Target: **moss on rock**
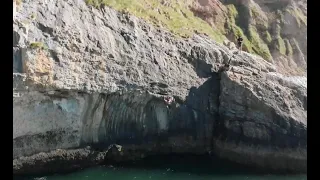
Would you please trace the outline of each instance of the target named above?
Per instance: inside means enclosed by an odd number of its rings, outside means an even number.
[[[231,23],[235,24],[235,19],[237,18],[238,14],[238,12],[236,8],[233,4],[229,4],[231,5],[226,5],[228,12],[227,10],[228,15],[228,19],[232,22]]]
[[[165,4],[157,0],[85,0],[87,4],[98,8],[102,5],[109,6],[119,11],[125,11],[138,17],[157,25],[161,25],[172,32],[173,34],[185,37],[189,37],[196,31],[200,33],[206,34],[221,44],[226,38],[220,30],[212,28],[208,23],[198,17],[195,16],[192,11],[188,8],[188,4],[184,1],[180,0],[174,1],[169,1]]]
[[[268,47],[265,43],[260,37],[255,27],[251,26],[249,26],[249,39],[252,45],[251,47],[252,47],[253,52],[259,55],[265,59],[266,60],[270,61],[272,60],[272,56],[271,55]]]
[[[255,26],[249,24],[249,28],[246,28],[246,23],[241,25],[241,23],[239,22],[245,23],[238,19],[239,11],[243,10],[246,11],[241,13],[249,13],[251,17],[255,17],[259,19],[259,11],[254,8],[249,9],[242,6],[241,7],[237,7],[232,4],[228,4],[230,5],[226,5],[228,11],[227,12],[227,17],[228,17],[226,26],[225,27],[226,31],[225,32],[228,37],[234,37],[231,39],[235,41],[235,37],[237,37],[242,36],[244,39],[243,48],[248,51],[248,52],[257,54],[269,61],[272,60],[272,57],[269,50],[267,45],[264,41],[264,40],[267,42],[271,41],[271,36],[267,30],[264,31],[265,35],[262,35],[262,40]],[[267,21],[263,21],[261,25],[259,20],[258,27],[262,27],[262,29],[267,29],[268,25],[267,26]],[[238,26],[237,22],[240,23]],[[243,32],[245,31],[246,33]]]
[[[227,13],[227,17],[225,26],[225,30],[224,33],[227,34],[234,33],[234,28],[237,27],[235,21],[236,17],[237,19],[238,14],[237,10],[233,4],[229,5],[226,5]],[[238,33],[237,36],[239,35]]]
[[[47,49],[47,47],[43,44],[45,43],[39,42],[31,42],[29,45],[30,48],[33,49]]]
[[[244,39],[243,49],[250,53],[258,54],[268,61],[272,60],[270,50],[279,52],[283,55],[291,56],[295,50],[291,41],[281,39],[287,37],[281,34],[283,24],[285,23],[284,18],[284,13],[289,13],[295,17],[299,26],[307,23],[306,15],[299,8],[286,5],[282,7],[270,5],[274,8],[267,12],[260,8],[258,4],[252,2],[248,4],[243,3],[233,0],[219,4],[210,5],[214,8],[219,8],[220,14],[210,14],[209,17],[205,16],[199,15],[192,10],[193,5],[198,7],[204,8],[193,0],[168,0],[164,1],[154,0],[85,0],[87,4],[100,9],[102,5],[111,7],[121,12],[129,13],[157,25],[159,25],[167,29],[177,36],[188,37],[196,32],[206,34],[221,44],[228,36],[228,40],[235,42],[237,37],[242,36]]]
[[[276,38],[275,41],[276,42],[275,46],[276,50],[280,52],[280,54],[285,55],[286,55],[286,46],[284,41],[280,36]]]
[[[286,55],[288,56],[292,56],[293,54],[293,50],[289,40],[288,39],[284,39],[284,41],[286,49]]]
[[[250,15],[251,13],[253,20],[254,18],[254,23],[257,28],[263,30],[267,30],[268,28],[268,19],[264,17],[264,13],[260,11],[257,7],[253,6],[251,6],[250,9]]]
[[[263,40],[268,44],[270,44],[272,42],[272,38],[269,32],[267,31],[265,31],[261,33],[262,35]]]

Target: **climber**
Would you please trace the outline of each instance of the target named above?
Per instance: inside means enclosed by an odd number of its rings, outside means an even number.
[[[168,96],[167,97],[163,97],[165,98],[163,99],[165,103],[167,108],[170,108],[172,103],[176,101],[175,100],[174,97]]]
[[[164,102],[168,105],[169,105],[173,102],[175,101],[173,97],[169,96],[165,97],[164,98]]]
[[[240,37],[238,37],[237,41],[238,47],[241,53],[242,49],[243,39],[240,35]]]

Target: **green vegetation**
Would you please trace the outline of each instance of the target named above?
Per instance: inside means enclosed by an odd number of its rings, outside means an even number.
[[[257,54],[267,60],[271,60],[273,58],[272,57],[269,50],[267,45],[265,43],[260,37],[255,27],[251,26],[249,26],[248,32],[246,37],[242,29],[237,25],[236,26],[236,21],[238,17],[238,12],[236,8],[233,4],[231,4],[226,6],[228,11],[228,16],[226,28],[226,34],[232,34],[236,36],[236,37],[240,36],[244,37],[244,48],[246,48],[248,52]],[[268,31],[265,31],[265,35],[264,39],[271,42],[271,36]],[[253,10],[251,12],[253,16],[257,16],[258,12]]]
[[[47,49],[47,47],[41,42],[33,42],[31,43],[30,43],[29,47],[33,49]]]
[[[195,31],[206,34],[221,44],[226,37],[218,30],[213,28],[207,23],[203,20],[197,17],[192,13],[187,6],[187,2],[182,0],[172,1],[167,1],[167,4],[163,4],[158,0],[86,0],[86,4],[99,8],[102,4],[113,8],[119,11],[124,11],[146,20],[154,24],[163,26],[172,32],[173,34],[187,37],[192,35]]]
[[[251,26],[249,26],[249,39],[251,43],[251,45],[253,52],[259,55],[265,59],[266,60],[270,61],[272,58],[271,54],[270,53],[269,49],[267,45],[260,37],[255,27]]]
[[[286,50],[286,55],[288,56],[292,56],[293,54],[293,50],[289,40],[288,39],[284,39]]]
[[[268,22],[266,18],[265,20],[259,11],[255,6],[253,6],[250,8],[250,12],[251,16],[255,21],[256,26],[259,27],[263,28],[263,30],[269,29],[268,28]]]
[[[235,38],[241,36],[244,38],[244,50],[259,55],[270,62],[272,58],[268,45],[270,45],[284,55],[292,55],[294,48],[288,40],[283,40],[281,37],[281,28],[280,24],[284,22],[284,18],[283,11],[278,10],[270,13],[266,16],[262,16],[260,10],[254,6],[249,7],[240,5],[236,3],[225,5],[227,11],[227,17],[225,21],[220,19],[222,23],[226,22],[224,27],[212,28],[208,23],[194,15],[188,6],[193,0],[168,0],[164,1],[156,0],[85,0],[87,4],[98,9],[105,5],[124,13],[129,13],[156,25],[161,26],[167,29],[177,36],[185,37],[189,37],[195,32],[203,33],[220,43],[228,37],[231,41],[235,41]],[[287,9],[286,11],[296,17],[299,24],[306,24],[306,18],[299,9]],[[269,22],[273,22],[278,21],[275,31],[271,33],[277,38],[272,39],[268,26],[269,26]],[[255,23],[252,24],[248,18],[253,18]]]
[[[235,20],[237,18],[238,14],[238,12],[236,8],[233,4],[229,4],[231,5],[226,5],[228,12],[228,18],[231,22],[231,23],[235,24],[236,23]]]
[[[262,31],[262,37],[264,41],[268,44],[272,42],[272,38],[269,32],[268,31],[264,31],[263,33]]]
[[[226,21],[225,34],[229,34],[231,33],[238,37],[239,36],[244,36],[244,34],[241,28],[236,25],[236,19],[238,15],[238,11],[237,10],[233,4],[226,6],[228,11],[227,17],[228,17]]]
[[[276,50],[277,50],[281,53],[279,54],[286,55],[286,46],[284,41],[280,36],[276,38],[275,41],[275,46]]]
[[[252,51],[250,44],[250,42],[245,35],[242,29],[237,25],[236,24],[236,20],[238,17],[238,12],[236,8],[233,4],[229,4],[231,5],[226,5],[228,11],[227,17],[228,17],[226,21],[225,31],[223,32],[227,35],[230,34],[234,35],[234,38],[238,37],[240,36],[244,38],[243,46],[250,52]],[[237,39],[233,39],[235,40]]]
[[[33,12],[30,16],[31,19],[34,20],[36,19],[36,14],[34,13]]]
[[[257,7],[251,7],[251,13],[254,19],[255,18],[256,18],[260,16],[260,15],[259,11],[255,8]]]

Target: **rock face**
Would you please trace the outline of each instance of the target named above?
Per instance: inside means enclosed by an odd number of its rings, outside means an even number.
[[[22,3],[14,21],[13,40],[13,168],[14,174],[55,172],[63,170],[57,164],[69,164],[68,169],[101,163],[111,160],[122,161],[145,157],[150,154],[184,153],[205,154],[211,151],[219,156],[245,165],[256,166],[274,171],[306,172],[307,152],[307,96],[306,77],[286,77],[278,73],[276,67],[260,57],[243,52],[240,54],[214,42],[207,36],[197,35],[187,39],[177,38],[165,30],[155,28],[144,21],[130,15],[120,13],[105,6],[99,10],[88,6],[82,1],[58,1],[48,0],[46,4],[39,0]],[[222,64],[228,62],[233,57],[229,71],[221,71]],[[120,152],[107,149],[113,144],[119,144],[123,147]],[[176,100],[168,106],[163,99],[169,96]],[[85,149],[89,145],[93,149]]]
[[[306,159],[307,133],[306,129],[307,123],[307,113],[306,94],[305,89],[296,85],[289,81],[284,83],[275,82],[269,77],[257,77],[253,78],[252,75],[233,75],[230,71],[221,76],[221,87],[219,113],[220,117],[217,126],[214,130],[218,139],[214,147],[215,152],[225,158],[246,164],[254,164],[258,167],[275,170],[286,168],[291,171],[307,169]]]
[[[191,9],[196,15],[210,24],[213,28],[220,29],[230,41],[236,42],[236,36],[244,36],[244,49],[249,52],[256,53],[268,60],[274,62],[278,67],[278,71],[288,74],[302,74],[307,68],[307,0],[195,0]]]

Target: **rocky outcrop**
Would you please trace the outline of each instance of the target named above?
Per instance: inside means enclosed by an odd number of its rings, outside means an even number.
[[[22,4],[14,19],[13,46],[13,113],[13,168],[15,174],[62,171],[59,164],[68,163],[68,169],[108,162],[112,160],[125,161],[143,157],[153,154],[184,153],[205,154],[212,151],[219,156],[244,164],[274,170],[298,172],[306,172],[307,108],[306,104],[307,98],[305,77],[286,77],[278,73],[275,66],[259,57],[245,52],[240,53],[231,51],[227,48],[214,42],[208,36],[196,35],[187,39],[179,38],[164,30],[153,27],[144,21],[133,16],[121,13],[104,6],[99,10],[89,6],[83,1],[49,1],[45,4],[41,1],[32,1]],[[110,153],[108,148],[113,144],[120,144],[123,150]],[[230,71],[221,71],[223,64],[232,58]],[[169,96],[176,100],[171,104],[167,104],[163,99]],[[271,164],[277,158],[278,164]]]
[[[241,75],[228,72],[222,75],[221,80],[220,106],[219,111],[220,117],[215,132],[217,140],[214,145],[214,151],[222,157],[244,164],[254,164],[258,167],[275,171],[283,169],[293,172],[298,169],[303,171],[307,169],[306,158],[307,154],[306,150],[307,144],[307,115],[306,92],[304,87],[289,81],[285,83],[279,82],[275,82],[270,76],[265,77],[257,75],[245,74]],[[292,167],[287,165],[292,163]]]
[[[236,42],[237,36],[244,36],[244,50],[248,52],[255,53],[274,63],[282,73],[294,75],[303,74],[307,68],[307,18],[307,1],[305,0],[246,0],[195,0],[190,8],[196,15],[210,24],[213,28],[218,29],[231,41]]]

